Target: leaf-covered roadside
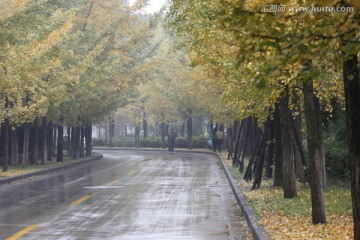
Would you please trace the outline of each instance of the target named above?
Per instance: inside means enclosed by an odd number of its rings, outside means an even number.
[[[91,156],[85,156],[85,157],[77,159],[77,160],[68,159],[64,159],[64,161],[63,162],[49,161],[44,165],[39,164],[31,165],[24,165],[24,164],[13,166],[9,166],[9,168],[7,172],[0,172],[0,179],[1,179],[18,176],[23,175],[42,170],[50,168],[64,165],[69,164],[83,160],[91,158]]]
[[[261,226],[263,227],[270,239],[282,239],[280,240],[293,239],[353,239],[353,222],[352,218],[350,189],[337,184],[329,184],[328,188],[325,192],[325,200],[328,223],[313,225],[311,222],[311,198],[309,186],[299,186],[298,196],[293,199],[285,199],[283,196],[283,190],[272,187],[273,180],[263,180],[261,188],[255,191],[251,191],[252,182],[246,182],[242,180],[242,175],[237,168],[231,166],[233,162],[225,160],[233,176],[248,202],[252,210],[256,216]]]

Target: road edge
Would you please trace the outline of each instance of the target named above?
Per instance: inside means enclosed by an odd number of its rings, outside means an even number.
[[[29,178],[46,174],[50,173],[67,169],[72,167],[78,165],[101,159],[103,156],[102,154],[94,152],[89,158],[81,160],[76,160],[73,162],[58,166],[50,167],[47,169],[40,170],[29,173],[16,176],[12,177],[8,177],[3,179],[0,179],[0,185],[10,184],[10,183],[21,180]]]
[[[212,153],[218,157],[226,175],[233,192],[238,204],[240,207],[244,216],[253,235],[256,240],[267,240],[269,239],[264,230],[258,223],[258,222],[255,216],[250,208],[249,204],[245,198],[244,197],[241,191],[236,182],[232,176],[221,155],[217,153]]]

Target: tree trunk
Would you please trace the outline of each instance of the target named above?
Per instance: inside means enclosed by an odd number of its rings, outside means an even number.
[[[283,169],[282,167],[283,163],[282,142],[282,136],[281,138],[282,132],[280,122],[280,115],[278,103],[275,108],[275,157],[274,161],[275,165],[274,172],[274,187],[282,187],[283,185]]]
[[[26,166],[29,162],[29,141],[30,131],[30,127],[29,123],[25,123],[24,126],[23,146],[22,159],[22,164],[26,164]]]
[[[245,134],[242,134],[244,128],[244,124],[246,120],[242,120],[241,122],[237,121],[235,122],[234,127],[233,139],[235,140],[236,138],[235,144],[235,148],[233,160],[232,165],[235,166],[239,166],[239,156],[241,155],[240,142],[241,136]]]
[[[64,127],[61,125],[59,125],[58,128],[58,132],[57,149],[57,162],[63,162],[64,160],[63,156],[64,144],[64,137],[63,139]]]
[[[80,128],[80,157],[83,157],[84,155],[84,151],[85,147],[84,143],[85,135],[85,128],[86,127],[82,126]]]
[[[135,127],[135,147],[140,147],[140,125],[138,122]]]
[[[268,178],[272,178],[273,176],[273,169],[274,161],[275,141],[275,120],[273,119],[269,119],[269,123],[268,136],[266,143],[266,147],[265,160],[264,158],[265,164],[265,177]]]
[[[92,126],[91,124],[87,124],[85,127],[85,133],[86,149],[86,155],[89,156],[91,155],[92,149]]]
[[[180,133],[181,137],[183,137],[185,136],[185,122],[184,120],[181,126],[181,135]]]
[[[313,224],[326,223],[326,219],[323,188],[324,190],[323,171],[323,161],[321,129],[321,121],[320,117],[315,109],[316,105],[315,102],[317,97],[314,95],[313,82],[311,79],[309,82],[303,84],[305,115],[307,131],[308,152],[309,158],[310,185],[311,187],[312,215],[312,220]]]
[[[32,151],[31,160],[31,164],[37,164],[38,157],[39,141],[39,128],[37,122],[37,118],[34,122],[34,124],[32,132],[32,137],[30,134],[30,139],[32,139]]]
[[[143,134],[144,138],[147,138],[148,136],[148,129],[147,118],[147,114],[145,110],[143,113]]]
[[[294,134],[294,138],[295,142],[294,146],[295,164],[296,176],[299,181],[303,183],[306,183],[305,170],[307,165],[305,162],[303,149],[302,136],[301,130],[302,124],[302,116],[300,113],[301,106],[300,105],[300,98],[297,92],[294,89],[293,94],[293,105],[295,105],[298,112],[298,113],[292,120],[292,126]]]
[[[11,131],[11,144],[12,152],[11,156],[12,160],[11,159],[12,165],[18,165],[19,163],[19,153],[18,132],[17,127],[15,130]]]
[[[71,130],[71,155],[72,159],[76,159],[77,157],[78,144],[77,137],[77,127],[72,127]]]
[[[192,149],[193,147],[193,140],[192,136],[193,128],[192,130],[193,126],[192,119],[190,116],[187,120],[187,125],[186,123],[187,127],[187,149]]]
[[[52,161],[53,145],[53,133],[54,135],[53,126],[51,122],[48,124],[47,137],[47,159],[45,160],[50,161]]]
[[[3,133],[1,134],[4,134],[4,148],[3,165],[3,172],[4,172],[8,171],[9,155],[10,137],[10,125],[9,120],[6,116],[4,123]]]
[[[48,125],[46,117],[43,117],[42,122],[42,135],[43,133],[42,140],[42,151],[43,149],[42,155],[42,159],[41,164],[44,165],[45,165],[48,157],[48,146],[47,137],[48,137],[47,133],[48,129]]]
[[[348,133],[348,143],[351,184],[351,190],[353,214],[354,230],[354,239],[359,240],[360,238],[360,136],[360,113],[359,109],[360,97],[360,70],[358,64],[357,55],[355,54],[349,56],[343,65],[343,76],[345,93],[346,113],[346,118]]]
[[[162,148],[166,149],[164,148],[166,148],[165,137],[165,123],[161,123],[160,126],[161,136],[161,140]]]
[[[295,169],[295,165],[293,149],[293,144],[292,131],[290,119],[290,112],[288,106],[289,100],[289,96],[286,88],[285,95],[280,99],[279,106],[280,117],[281,133],[282,144],[283,164],[283,177],[287,180],[283,182],[284,198],[293,198],[297,196],[296,183]]]
[[[252,118],[247,118],[244,122],[244,124],[246,124],[244,128],[245,131],[243,145],[241,149],[239,157],[240,157],[239,162],[239,170],[242,174],[244,170],[244,160],[248,150],[248,146],[250,130],[250,126],[252,125]]]
[[[73,138],[72,133],[72,127],[68,126],[67,127],[67,137],[68,135],[67,140],[67,152],[69,156],[72,156],[72,146],[73,148],[72,144],[73,146],[72,141]]]

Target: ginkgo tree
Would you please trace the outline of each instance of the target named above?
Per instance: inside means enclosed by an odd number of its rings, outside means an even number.
[[[125,103],[127,94],[132,92],[137,82],[133,77],[132,69],[135,61],[132,54],[145,45],[147,25],[135,12],[145,5],[147,1],[139,1],[130,7],[126,1],[60,1],[45,0],[37,1],[6,1],[1,4],[3,14],[1,18],[1,37],[0,41],[1,53],[0,59],[1,75],[0,91],[2,95],[1,102],[1,116],[5,121],[5,125],[20,126],[24,128],[23,164],[28,162],[29,137],[31,124],[35,121],[41,123],[44,135],[49,125],[48,121],[63,126],[63,125],[78,126],[96,121]],[[44,164],[47,153],[47,148],[45,134],[43,140]],[[61,148],[57,152],[63,152]],[[59,139],[60,145],[63,140]]]
[[[242,110],[245,114],[253,114],[259,118],[264,118],[273,109],[276,102],[289,94],[289,90],[304,89],[305,100],[310,99],[305,105],[308,109],[305,115],[313,117],[319,112],[319,100],[327,102],[336,95],[342,97],[339,73],[344,62],[354,66],[344,68],[353,72],[351,74],[345,73],[345,79],[356,79],[354,59],[351,63],[347,60],[349,56],[356,60],[356,55],[359,51],[358,33],[359,29],[358,14],[358,6],[356,1],[335,2],[321,1],[281,1],[281,7],[277,1],[212,1],[200,0],[188,2],[173,1],[168,15],[169,25],[174,32],[183,38],[183,43],[191,52],[192,59],[199,64],[212,65],[223,77],[224,95],[228,101],[240,103],[237,108]],[[326,223],[323,205],[322,189],[324,176],[323,154],[321,148],[321,125],[318,117],[307,120],[309,130],[308,135],[318,140],[316,145],[309,137],[309,157],[312,176],[313,223]],[[328,4],[335,8],[351,7],[352,11],[344,12],[334,12],[313,13],[306,11],[290,11],[290,6],[296,9],[307,9],[307,7]],[[264,11],[270,6],[274,9],[281,9],[281,12]],[[359,218],[355,213],[354,220],[356,226]],[[290,104],[285,98],[285,107]],[[255,94],[260,91],[268,94]],[[286,179],[293,179],[293,176],[287,176]],[[240,98],[247,101],[235,101]],[[354,176],[353,183],[358,182]],[[288,115],[288,110],[282,113]],[[355,157],[352,162],[358,162]],[[353,200],[355,206],[358,201]],[[357,81],[348,81],[352,84]],[[353,189],[353,193],[359,192]],[[284,130],[285,134],[290,131]],[[358,212],[354,207],[354,212]]]

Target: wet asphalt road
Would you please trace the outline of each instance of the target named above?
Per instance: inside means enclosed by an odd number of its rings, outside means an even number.
[[[198,240],[247,239],[246,234],[247,229],[245,221],[240,217],[240,209],[236,204],[230,188],[216,157],[206,154],[178,152],[169,155],[166,151],[153,152],[113,151],[100,151],[105,156],[101,160],[77,166],[65,171],[43,177],[26,180],[8,185],[0,186],[0,239],[29,239],[33,240],[44,239],[48,240],[55,239],[67,240],[78,239],[102,239],[143,240],[150,239],[173,240],[179,239]]]

